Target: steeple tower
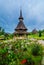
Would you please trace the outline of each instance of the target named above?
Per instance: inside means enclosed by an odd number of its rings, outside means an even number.
[[[22,10],[20,8],[20,12],[19,21],[23,21]]]
[[[23,21],[24,17],[23,19],[22,12],[22,10],[20,8],[20,11],[19,22],[16,28],[15,29],[15,34],[20,34],[18,35],[23,34],[27,34],[27,29],[24,24]]]
[[[22,10],[20,8],[20,15],[21,16],[18,18],[23,20],[22,14]]]
[[[22,10],[20,10],[20,17],[22,17]]]

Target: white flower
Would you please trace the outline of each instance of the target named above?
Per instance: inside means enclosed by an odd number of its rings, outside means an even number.
[[[13,48],[12,47],[12,45],[9,45],[9,49]]]
[[[21,47],[24,48],[23,44]]]
[[[9,53],[12,51],[8,50],[8,54]]]
[[[30,44],[28,41],[26,44]]]

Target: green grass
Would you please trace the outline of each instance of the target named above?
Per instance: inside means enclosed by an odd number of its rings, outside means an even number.
[[[27,36],[29,37],[27,38],[32,38],[44,40],[44,33],[40,38],[38,34],[32,34]]]

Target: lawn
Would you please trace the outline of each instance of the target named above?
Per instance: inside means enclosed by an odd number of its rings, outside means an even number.
[[[39,37],[39,34],[32,34],[27,36],[29,37],[27,38],[34,38],[40,40],[44,40],[44,35],[43,33],[41,37]]]

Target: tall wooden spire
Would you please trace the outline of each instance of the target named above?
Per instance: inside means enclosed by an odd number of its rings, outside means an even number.
[[[22,10],[20,8],[20,15],[19,19],[23,19],[22,14]]]
[[[27,33],[27,29],[24,24],[23,21],[24,17],[23,19],[22,12],[22,10],[20,10],[19,22],[16,28],[15,27],[15,32],[18,34],[23,34]]]

